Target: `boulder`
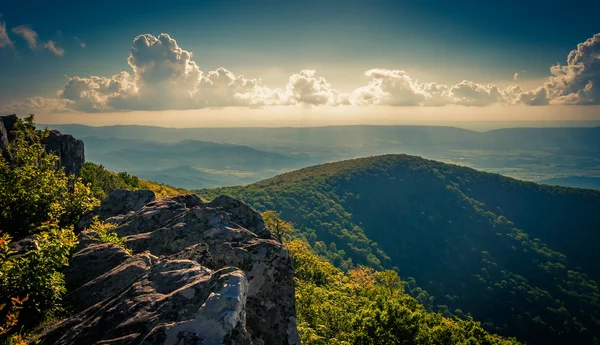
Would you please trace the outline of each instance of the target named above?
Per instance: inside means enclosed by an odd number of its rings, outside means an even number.
[[[220,197],[209,203],[203,203],[195,194],[157,200],[146,191],[116,191],[102,202],[102,206],[96,211],[98,216],[117,225],[114,231],[126,239],[127,249],[112,244],[100,243],[92,230],[85,230],[79,235],[80,243],[65,273],[69,293],[65,300],[72,312],[71,316],[45,330],[41,336],[46,344],[204,344],[227,344],[248,345],[270,344],[285,345],[300,344],[295,317],[295,307],[292,263],[288,251],[280,243],[272,239],[259,214],[250,207],[234,199]]]

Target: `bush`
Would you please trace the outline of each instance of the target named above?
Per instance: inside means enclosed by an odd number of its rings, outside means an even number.
[[[29,116],[25,121],[18,120],[12,133],[14,137],[11,141],[7,150],[12,159],[7,160],[4,156],[0,157],[0,211],[0,228],[12,236],[18,239],[39,231],[42,224],[54,223],[60,226],[68,226],[72,224],[84,213],[90,210],[98,203],[87,186],[79,179],[66,175],[62,169],[57,169],[58,156],[46,153],[42,144],[42,139],[48,135],[47,131],[39,132],[35,130],[33,116]]]
[[[99,199],[103,199],[117,189],[124,189],[135,190],[140,188],[140,182],[138,177],[129,174],[125,172],[116,173],[106,170],[104,166],[90,162],[85,162],[81,170],[80,176],[83,182],[90,185],[94,196]]]
[[[97,216],[93,220],[89,227],[89,230],[95,231],[97,235],[98,240],[103,243],[111,243],[122,247],[129,252],[131,251],[127,247],[125,238],[119,237],[117,233],[113,231],[117,226],[116,224],[108,223],[103,222],[99,220]]]
[[[21,332],[36,326],[41,321],[62,312],[61,299],[66,292],[63,274],[59,271],[68,263],[70,252],[78,243],[72,226],[81,216],[100,203],[93,196],[89,187],[73,176],[67,176],[62,169],[57,169],[58,157],[45,152],[42,141],[49,132],[35,130],[33,115],[23,120],[17,120],[7,151],[0,157],[0,343],[11,344],[23,343]],[[13,236],[17,240],[23,239],[18,253],[10,249]]]

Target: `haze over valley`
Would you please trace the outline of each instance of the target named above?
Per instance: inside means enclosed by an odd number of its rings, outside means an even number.
[[[600,174],[600,127],[544,128],[506,128],[481,132],[453,127],[431,126],[344,126],[301,128],[195,128],[182,129],[142,126],[121,126],[93,127],[78,125],[54,125],[50,126],[82,138],[86,146],[87,159],[103,165],[114,171],[126,171],[148,179],[184,188],[195,189],[247,184],[303,167],[345,159],[392,153],[405,153],[500,174],[528,181],[584,188],[597,188]]]

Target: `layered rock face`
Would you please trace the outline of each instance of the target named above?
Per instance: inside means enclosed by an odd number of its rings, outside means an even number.
[[[66,174],[73,174],[78,175],[85,161],[84,150],[84,142],[68,134],[63,134],[57,130],[52,130],[46,138],[42,142],[47,152],[57,155],[59,159],[59,167],[64,168]],[[6,158],[10,159],[4,151],[8,147],[10,140],[12,131],[17,120],[17,115],[9,115],[5,116],[0,116],[0,152],[4,153]]]
[[[71,174],[78,175],[85,161],[84,150],[84,145],[83,141],[75,138],[69,134],[63,134],[57,130],[52,130],[46,138],[42,142],[47,152],[57,155],[59,159],[59,166],[62,167],[67,175]]]
[[[99,242],[94,231],[84,230],[80,235],[80,244],[65,273],[68,290],[66,301],[72,308],[72,316],[55,325],[44,333],[45,344],[166,344],[170,345],[213,344],[300,344],[296,326],[292,262],[287,250],[271,237],[259,214],[238,200],[223,196],[204,204],[197,195],[180,196],[156,201],[151,191],[115,191],[94,214],[100,218],[118,225],[115,233],[126,238],[129,251],[116,245]],[[78,226],[85,229],[92,217],[85,217]]]

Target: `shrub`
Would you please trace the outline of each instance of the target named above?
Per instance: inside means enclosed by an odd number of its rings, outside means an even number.
[[[40,230],[41,225],[47,223],[55,223],[60,226],[67,226],[74,223],[82,214],[92,209],[98,202],[92,195],[88,186],[84,185],[80,179],[76,179],[72,176],[66,176],[62,169],[57,169],[58,156],[46,153],[42,144],[43,138],[49,134],[45,131],[35,131],[33,115],[23,120],[18,120],[12,133],[14,137],[9,144],[8,152],[12,159],[7,160],[4,156],[0,156],[0,210],[0,228],[16,238],[21,238]]]

